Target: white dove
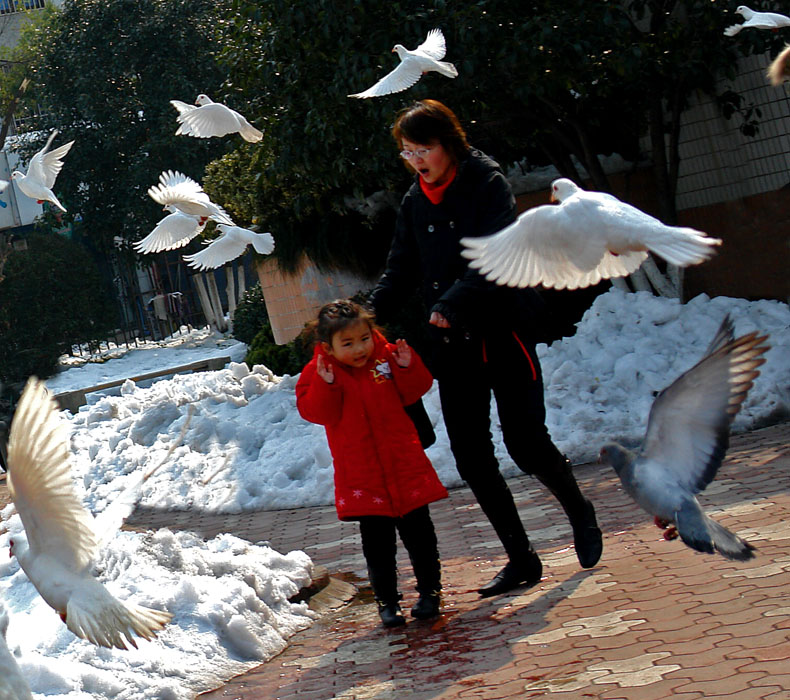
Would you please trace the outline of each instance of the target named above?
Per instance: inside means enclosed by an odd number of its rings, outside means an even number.
[[[45,602],[57,611],[71,632],[99,646],[127,649],[123,637],[136,649],[135,634],[150,641],[171,618],[172,614],[117,600],[91,573],[98,546],[93,517],[84,507],[74,491],[70,472],[68,438],[65,425],[59,418],[57,405],[41,381],[31,377],[27,383],[13,418],[8,445],[8,488],[24,527],[24,536],[14,535],[10,540],[10,554],[15,557]]]
[[[423,74],[430,71],[435,71],[449,78],[456,78],[459,73],[452,63],[440,61],[446,54],[445,40],[442,32],[438,29],[429,30],[426,40],[413,51],[410,51],[400,44],[395,45],[391,51],[397,53],[401,61],[397,67],[371,87],[360,93],[348,95],[348,97],[365,98],[375,97],[403,91],[417,83]]]
[[[746,22],[732,25],[724,29],[724,35],[729,36],[734,36],[742,30],[747,28],[768,29],[776,30],[782,27],[790,26],[790,17],[778,13],[768,12],[756,12],[745,6],[738,6],[735,12],[743,16]]]
[[[259,142],[263,136],[262,132],[253,127],[244,116],[223,104],[214,102],[206,94],[200,94],[196,99],[196,106],[176,100],[169,101],[179,113],[177,120],[180,125],[175,133],[179,135],[187,135],[199,138],[217,137],[238,132],[247,142]]]
[[[214,269],[238,257],[244,253],[248,245],[252,245],[256,252],[263,255],[270,254],[274,248],[274,240],[271,233],[258,233],[241,227],[218,224],[217,228],[222,232],[221,236],[208,244],[205,248],[194,254],[182,256],[190,266],[198,270]]]
[[[730,425],[759,372],[758,367],[766,361],[762,356],[770,347],[764,342],[768,336],[758,336],[756,331],[733,340],[733,326],[727,315],[702,360],[676,380],[656,397],[649,415],[646,435],[640,448],[634,452],[614,442],[605,444],[600,451],[600,461],[615,468],[625,490],[642,508],[655,517],[657,526],[668,528],[664,538],[671,539],[678,534],[686,545],[698,551],[711,553],[715,550],[728,559],[743,560],[752,558],[754,547],[708,517],[702,509],[695,495],[705,489],[716,475],[728,447]]]
[[[68,142],[51,151],[47,151],[58,131],[54,129],[44,147],[31,158],[26,174],[17,170],[12,173],[12,179],[24,194],[40,203],[49,201],[65,213],[66,209],[58,200],[52,190],[56,179],[63,166],[62,158],[66,155],[75,141]]]
[[[145,237],[133,245],[134,249],[141,253],[147,254],[176,249],[184,246],[203,231],[206,221],[201,221],[193,216],[185,214],[177,209],[172,205],[167,205],[163,208],[171,213],[159,221],[153,230]]]
[[[202,225],[208,219],[233,226],[235,224],[222,207],[212,202],[199,184],[187,176],[177,171],[165,171],[160,174],[159,184],[149,188],[148,193],[154,200],[164,206],[171,205],[185,214],[197,218]]]
[[[525,211],[511,224],[493,235],[460,239],[465,248],[461,254],[470,260],[469,266],[480,271],[489,280],[512,287],[527,287],[541,284],[545,287],[576,289],[596,284],[603,279],[626,276],[638,269],[650,250],[674,265],[685,266],[702,262],[710,257],[721,241],[690,228],[665,225],[657,219],[607,193],[584,191],[569,179],[561,178],[552,183],[552,200],[558,200],[560,205],[542,205]]]
[[[8,648],[6,642],[6,637],[9,621],[8,616],[2,603],[0,601],[0,700],[34,700],[29,687],[13,655]]]

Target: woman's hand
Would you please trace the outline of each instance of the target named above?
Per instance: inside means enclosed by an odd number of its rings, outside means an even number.
[[[429,320],[429,324],[434,325],[440,328],[449,328],[451,327],[449,322],[443,315],[438,312],[432,312]]]
[[[412,356],[412,350],[405,340],[399,338],[396,342],[396,348],[392,353],[395,360],[398,365],[403,368],[407,368],[411,364]]]
[[[333,384],[334,380],[334,372],[332,366],[324,360],[324,356],[319,354],[317,357],[316,370],[317,374],[328,384]]]

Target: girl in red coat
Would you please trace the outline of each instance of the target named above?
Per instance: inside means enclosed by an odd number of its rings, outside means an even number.
[[[382,622],[388,628],[406,623],[399,605],[396,562],[396,530],[406,548],[414,570],[419,598],[410,613],[417,619],[428,619],[439,614],[440,566],[437,540],[427,504],[448,496],[421,446],[417,431],[403,407],[415,403],[431,386],[433,379],[420,358],[403,339],[391,345],[375,327],[372,314],[353,302],[341,300],[323,306],[314,325],[316,341],[314,356],[302,372],[296,387],[297,407],[303,419],[325,426],[334,465],[335,499],[339,519],[359,521],[363,552]]]

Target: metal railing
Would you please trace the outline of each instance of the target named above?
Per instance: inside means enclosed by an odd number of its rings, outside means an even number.
[[[5,15],[22,12],[33,9],[43,9],[45,6],[45,0],[0,0],[0,15]]]

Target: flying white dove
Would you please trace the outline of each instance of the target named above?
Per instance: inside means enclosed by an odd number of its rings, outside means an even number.
[[[148,193],[154,200],[164,206],[171,205],[183,213],[198,219],[201,225],[209,219],[233,226],[234,223],[222,207],[212,202],[199,184],[187,176],[177,171],[165,171],[160,174],[159,184],[149,188]]]
[[[17,170],[12,173],[12,179],[24,194],[40,203],[49,201],[60,209],[65,212],[66,210],[56,197],[52,190],[56,179],[63,166],[62,158],[67,154],[74,142],[69,142],[51,151],[47,151],[58,131],[54,129],[43,148],[32,157],[28,166],[27,174]]]
[[[244,253],[248,245],[252,245],[256,252],[263,255],[272,253],[274,246],[274,240],[271,233],[258,233],[241,227],[218,224],[217,227],[223,234],[197,253],[183,256],[190,266],[198,270],[214,269],[237,258]]]
[[[401,61],[397,67],[371,87],[360,93],[348,95],[348,97],[365,98],[375,97],[400,92],[416,84],[424,73],[435,71],[449,78],[456,78],[459,73],[452,63],[442,62],[446,52],[445,40],[442,32],[438,29],[429,30],[426,40],[411,52],[399,43],[394,46],[392,52],[397,53]]]
[[[127,649],[124,637],[136,649],[135,634],[150,641],[171,618],[172,614],[117,600],[92,574],[93,561],[98,549],[98,541],[93,518],[77,497],[71,480],[67,428],[59,418],[57,405],[40,380],[30,377],[15,412],[10,432],[7,455],[9,467],[7,482],[10,493],[25,530],[24,535],[15,534],[10,540],[10,551],[47,604],[57,611],[71,632],[99,646]]]
[[[163,208],[171,213],[164,217],[147,236],[134,244],[134,249],[141,253],[147,254],[176,249],[184,246],[203,231],[206,221],[201,221],[193,216],[185,214],[177,209],[172,205],[167,205]]]
[[[176,100],[169,101],[179,113],[177,120],[180,125],[175,133],[179,135],[187,135],[199,138],[206,138],[222,136],[238,132],[247,142],[259,142],[263,136],[262,132],[253,127],[244,116],[223,104],[214,102],[206,94],[200,94],[196,99],[196,106]]]
[[[778,13],[768,12],[756,12],[745,6],[740,6],[734,11],[744,17],[745,22],[739,24],[735,24],[725,28],[724,33],[727,36],[734,36],[739,33],[742,29],[751,28],[777,30],[782,27],[790,26],[790,17]]]
[[[8,616],[1,601],[0,604],[0,700],[34,700],[29,687],[13,655],[8,648],[6,642],[6,635],[9,622]]]
[[[770,65],[767,71],[767,76],[773,86],[777,87],[790,78],[790,45],[786,45],[784,49],[780,52]]]
[[[682,267],[703,262],[714,254],[714,246],[721,245],[721,240],[708,237],[703,233],[690,228],[665,225],[657,219],[607,193],[584,191],[569,179],[561,178],[552,183],[552,200],[558,200],[560,205],[542,205],[525,211],[511,224],[493,235],[460,239],[465,248],[461,254],[470,260],[469,266],[499,284],[514,287],[536,286],[575,289],[597,284],[602,279],[626,276],[638,269],[650,250],[671,263]]]
[[[768,337],[753,332],[733,340],[732,323],[727,315],[702,360],[676,380],[656,397],[650,412],[644,441],[638,451],[631,451],[614,442],[605,444],[600,451],[600,461],[615,468],[625,490],[642,508],[655,517],[657,526],[668,528],[664,538],[671,539],[678,534],[686,545],[698,551],[712,553],[717,551],[726,558],[740,561],[752,558],[754,547],[708,517],[695,497],[713,480],[722,462],[729,443],[729,427],[759,372],[758,367],[766,361],[762,356],[770,347],[764,342]]]

